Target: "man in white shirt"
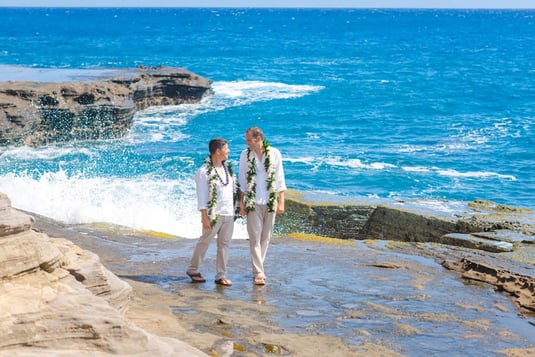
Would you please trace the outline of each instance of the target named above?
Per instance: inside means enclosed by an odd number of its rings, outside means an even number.
[[[213,238],[217,235],[217,248],[215,284],[231,287],[232,282],[226,278],[226,272],[228,257],[228,250],[232,237],[234,225],[234,196],[237,189],[236,178],[229,163],[226,162],[230,151],[226,140],[221,138],[211,139],[209,146],[210,155],[205,160],[204,164],[198,170],[195,177],[198,210],[201,212],[202,234],[195,247],[187,273],[193,283],[201,283],[207,281],[198,270]]]
[[[247,215],[247,229],[249,238],[252,267],[255,285],[264,285],[266,278],[264,267],[264,263],[271,238],[276,215],[284,213],[284,193],[286,187],[282,162],[282,156],[279,150],[270,146],[259,127],[252,127],[246,130],[246,143],[248,147],[241,153],[239,171],[240,195],[240,215]]]

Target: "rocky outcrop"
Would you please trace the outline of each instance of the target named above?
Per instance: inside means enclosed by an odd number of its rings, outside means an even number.
[[[285,214],[277,217],[278,234],[287,235],[295,232],[343,239],[372,240],[384,240],[408,242],[413,245],[396,247],[401,251],[411,254],[427,255],[439,261],[445,268],[459,272],[464,279],[476,280],[491,284],[499,290],[510,293],[518,307],[531,312],[535,311],[535,278],[532,267],[535,262],[535,212],[528,209],[506,206],[487,201],[475,201],[470,203],[460,212],[441,213],[416,204],[392,205],[369,203],[340,203],[319,202],[304,199],[295,193],[288,192],[285,202],[286,206]],[[445,246],[459,247],[461,249],[446,249]],[[434,243],[445,245],[440,247]]]
[[[463,278],[484,282],[493,285],[500,291],[505,291],[512,295],[515,303],[520,307],[535,312],[535,277],[523,274],[519,274],[510,270],[501,268],[491,264],[482,262],[468,258],[463,258],[457,261],[445,260],[442,265],[448,269],[460,272]]]
[[[176,339],[155,336],[137,327],[125,318],[124,313],[128,306],[132,290],[130,286],[113,274],[100,263],[97,255],[81,249],[66,239],[49,237],[32,229],[34,221],[32,217],[13,209],[7,196],[0,193],[0,330],[2,337],[0,341],[0,356],[82,356],[132,355],[141,356],[205,356],[205,354]]]
[[[0,82],[0,145],[30,145],[35,146],[53,142],[62,142],[74,140],[89,140],[115,138],[123,136],[133,124],[133,118],[136,111],[158,105],[173,105],[198,102],[205,96],[211,93],[209,80],[183,69],[168,67],[141,67],[137,68],[104,72],[108,78],[94,78],[88,81],[52,82],[9,81]]]
[[[286,213],[277,218],[279,235],[298,232],[336,238],[361,240],[368,239],[395,240],[407,242],[431,242],[462,246],[492,251],[504,251],[521,242],[535,243],[535,212],[525,209],[505,206],[486,201],[473,201],[461,212],[446,214],[431,210],[417,204],[396,206],[383,204],[354,202],[350,203],[335,202],[335,203],[307,201],[289,192],[285,201]],[[498,244],[494,242],[503,242],[512,244]]]

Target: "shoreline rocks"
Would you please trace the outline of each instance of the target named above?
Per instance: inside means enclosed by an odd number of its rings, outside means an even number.
[[[211,93],[211,81],[181,68],[165,67],[139,67],[130,69],[110,71],[102,70],[102,76],[94,76],[87,80],[79,80],[59,82],[11,81],[0,81],[0,145],[19,145],[38,146],[53,142],[64,142],[74,140],[91,140],[116,138],[125,135],[132,125],[135,113],[151,106],[197,103]]]
[[[98,256],[81,248],[65,238],[52,238],[34,228],[35,220],[31,215],[13,209],[7,195],[0,194],[0,307],[2,339],[0,343],[0,355],[21,356],[38,356],[44,353],[69,356],[84,355],[134,354],[144,356],[181,354],[204,356],[203,352],[174,338],[157,336],[138,327],[124,316],[132,301],[132,287],[103,266]],[[398,219],[408,214],[405,209],[387,207],[391,211],[400,210],[399,214],[392,213],[383,217],[396,217],[399,233],[392,236],[383,249],[433,258],[440,262],[444,268],[458,272],[461,279],[481,281],[495,286],[497,290],[509,292],[521,313],[532,314],[535,310],[535,280],[533,267],[535,247],[530,240],[532,211],[511,209],[483,201],[472,204],[476,209],[472,212],[456,216],[460,220],[469,219],[472,223],[469,227],[514,227],[520,231],[489,231],[482,235],[519,238],[513,233],[522,233],[521,239],[516,239],[513,252],[499,252],[438,244],[431,238],[425,242],[425,231],[441,231],[431,224],[423,228],[408,240],[403,232],[403,221]],[[301,227],[308,229],[319,220],[352,226],[359,232],[377,232],[379,228],[365,230],[357,228],[366,226],[370,223],[355,216],[358,226],[346,216],[339,218],[340,213],[355,212],[351,205],[339,205],[306,203],[288,196],[287,215],[279,217],[284,229],[285,220],[298,218],[310,224]],[[434,216],[432,220],[426,218],[425,222],[435,222],[438,227],[449,226],[449,219]],[[364,203],[357,208],[372,218],[375,205],[363,210]],[[310,221],[307,215],[320,211],[322,216]],[[385,222],[385,231],[391,231],[393,224]],[[491,223],[498,218],[505,219],[503,224]],[[411,211],[409,222],[419,221],[412,216],[416,211]],[[362,235],[361,237],[371,242],[377,238]],[[464,229],[466,225],[452,225]],[[298,227],[293,220],[293,231]],[[472,222],[482,222],[478,226]],[[376,227],[382,226],[376,221]],[[98,242],[86,242],[90,245]]]
[[[32,229],[34,221],[33,217],[13,209],[7,196],[0,193],[0,297],[0,329],[2,336],[0,343],[0,355],[19,356],[35,356],[50,355],[77,356],[85,354],[94,356],[134,354],[138,356],[177,355],[206,356],[202,352],[176,339],[160,337],[149,333],[130,322],[124,316],[132,295],[132,288],[102,265],[97,255],[82,249],[64,238],[50,238],[45,234]]]
[[[505,206],[493,202],[480,200],[472,202],[458,212],[443,214],[438,211],[411,204],[394,206],[382,203],[350,202],[319,202],[294,192],[288,192],[285,200],[286,212],[277,219],[277,234],[284,235],[299,233],[344,239],[397,241],[411,244],[409,246],[392,244],[391,247],[407,253],[431,257],[441,263],[445,268],[459,272],[463,279],[475,280],[491,284],[499,290],[509,292],[518,308],[527,312],[535,312],[535,271],[533,267],[535,260],[535,212],[528,209]],[[455,249],[443,249],[440,245],[455,247]]]
[[[416,204],[396,205],[379,202],[317,202],[294,191],[289,191],[286,200],[286,213],[278,218],[278,234],[286,234],[296,232],[343,239],[363,240],[367,239],[394,240],[408,242],[430,242],[461,246],[491,251],[511,251],[516,244],[535,244],[535,212],[528,209],[505,206],[488,201],[479,200],[470,203],[455,212],[442,213]],[[509,243],[500,245],[495,242]]]
[[[435,331],[451,331],[455,338],[457,348],[466,349],[468,354],[505,352],[505,348],[526,349],[534,345],[529,316],[519,314],[510,297],[499,289],[494,294],[492,285],[465,280],[460,273],[448,271],[440,264],[441,258],[456,259],[462,254],[487,252],[437,244],[375,240],[360,241],[318,237],[301,234],[274,237],[268,258],[269,284],[260,288],[251,284],[249,245],[247,239],[237,239],[232,243],[229,276],[235,282],[231,288],[222,288],[211,280],[215,256],[209,253],[203,273],[208,277],[206,284],[192,284],[184,272],[197,239],[163,237],[155,232],[137,231],[111,224],[92,224],[70,225],[37,216],[37,228],[55,237],[66,237],[85,249],[98,253],[103,263],[133,287],[136,295],[151,295],[159,310],[171,310],[184,329],[169,329],[169,324],[144,323],[148,314],[142,320],[135,318],[139,310],[128,309],[129,320],[158,335],[176,337],[211,355],[220,355],[223,344],[236,354],[261,355],[286,351],[287,355],[331,356],[396,356],[421,352],[420,343],[434,347],[426,351],[447,353],[451,347],[451,335],[429,333]],[[500,253],[492,263],[493,267],[504,259]],[[139,307],[148,311],[154,304],[150,303]],[[376,350],[380,346],[390,346],[390,351]],[[152,285],[154,292],[143,292]],[[473,336],[477,336],[477,344],[473,345]],[[370,349],[363,350],[364,342]]]

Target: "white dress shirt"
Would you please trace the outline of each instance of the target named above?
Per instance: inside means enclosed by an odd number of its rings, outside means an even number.
[[[256,185],[255,200],[255,204],[263,205],[267,205],[268,201],[268,192],[266,178],[267,180],[267,173],[264,166],[265,156],[267,155],[263,155],[263,160],[260,160],[256,152],[253,152],[255,156],[256,174],[255,181]],[[287,189],[285,182],[282,160],[282,156],[279,150],[270,146],[269,149],[271,161],[275,174],[274,190],[278,193]],[[248,155],[247,156],[248,149],[246,149],[240,154],[239,176],[240,190],[243,192],[247,192]]]
[[[215,214],[223,216],[234,216],[234,204],[233,199],[234,189],[233,178],[227,167],[227,171],[229,174],[229,178],[227,186],[222,184],[219,179],[216,181],[217,193],[217,203],[215,209]],[[207,165],[203,164],[198,170],[195,176],[197,199],[197,204],[198,210],[208,209],[208,202],[210,201],[209,182],[209,177],[207,171]],[[222,178],[223,182],[227,181],[224,175]]]

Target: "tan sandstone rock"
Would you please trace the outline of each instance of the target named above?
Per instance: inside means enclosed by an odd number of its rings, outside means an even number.
[[[133,356],[206,356],[202,352],[176,339],[160,337],[149,333],[130,322],[124,315],[133,289],[101,264],[97,255],[83,250],[65,239],[51,238],[32,229],[33,218],[12,208],[7,195],[0,194],[0,324],[0,356],[106,356],[110,355]]]

